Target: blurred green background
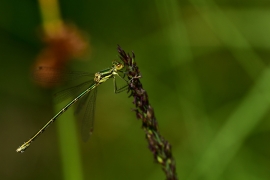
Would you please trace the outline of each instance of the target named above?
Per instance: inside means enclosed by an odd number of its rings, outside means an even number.
[[[135,51],[137,64],[141,69],[143,86],[147,91],[158,120],[161,134],[172,144],[179,180],[238,180],[242,179],[257,180],[270,180],[270,156],[270,70],[268,66],[270,54],[270,2],[266,0],[253,1],[249,0],[229,1],[198,0],[182,1],[173,0],[147,1],[140,0],[122,1],[108,1],[66,0],[59,1],[62,18],[75,24],[89,35],[91,44],[91,55],[83,61],[71,62],[72,69],[90,72],[95,72],[111,66],[111,61],[119,56],[116,49],[118,43],[127,52]],[[95,179],[99,180],[116,179],[142,179],[153,180],[166,179],[159,165],[154,163],[152,155],[148,149],[141,123],[132,111],[132,99],[125,93],[114,95],[112,82],[105,83],[99,87],[96,110],[95,129],[88,143],[84,143],[79,136],[71,136],[71,130],[65,128],[76,124],[75,133],[79,133],[79,122],[74,122],[72,108],[35,141],[24,154],[15,153],[16,148],[30,137],[52,117],[63,104],[55,106],[50,91],[39,88],[33,84],[29,76],[31,66],[43,46],[37,33],[42,24],[38,1],[24,1],[2,0],[0,4],[0,71],[0,180],[31,179]],[[78,144],[71,145],[64,139],[73,140]],[[73,151],[78,153],[71,157],[65,152]]]

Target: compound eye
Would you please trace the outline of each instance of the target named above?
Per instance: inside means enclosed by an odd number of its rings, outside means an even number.
[[[123,64],[119,63],[116,65],[116,66],[118,70],[122,69],[123,68]]]

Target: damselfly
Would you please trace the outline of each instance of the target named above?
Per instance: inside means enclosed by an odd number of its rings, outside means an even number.
[[[109,79],[113,78],[115,88],[114,91],[116,93],[123,91],[125,88],[123,88],[117,89],[115,78],[115,76],[118,76],[126,81],[123,77],[118,74],[123,71],[124,65],[121,63],[117,61],[113,61],[112,63],[112,67],[110,68],[105,69],[96,73],[95,72],[94,78],[93,80],[86,82],[81,85],[83,85],[91,83],[86,90],[85,90],[75,98],[69,103],[53,117],[33,136],[27,141],[17,148],[16,152],[18,152],[23,153],[39,135],[40,135],[57,119],[67,110],[74,104],[79,100],[84,97],[91,92],[92,96],[92,101],[95,101],[96,91],[98,86]],[[90,129],[87,128],[85,131],[88,131],[88,134],[91,134],[93,130],[93,124],[90,124],[89,127]],[[90,111],[91,109],[94,114],[94,106],[93,104],[91,108],[90,106]],[[91,115],[93,118],[93,114]]]

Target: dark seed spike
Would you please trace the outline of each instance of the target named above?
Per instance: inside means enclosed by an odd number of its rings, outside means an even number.
[[[133,103],[135,107],[134,111],[137,119],[142,119],[142,128],[144,129],[148,143],[148,146],[151,152],[153,153],[155,161],[161,165],[162,169],[165,173],[167,180],[177,180],[176,167],[175,161],[172,155],[171,145],[161,136],[158,130],[158,124],[155,116],[153,107],[150,105],[147,92],[144,90],[142,85],[138,77],[142,77],[141,76],[139,69],[135,61],[135,55],[133,51],[131,55],[126,53],[118,44],[118,50],[120,58],[123,62],[127,71],[128,78],[132,80],[129,81],[129,86],[130,96],[134,97]]]

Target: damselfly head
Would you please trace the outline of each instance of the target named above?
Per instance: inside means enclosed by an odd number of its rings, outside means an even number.
[[[117,70],[121,70],[124,66],[123,64],[117,61],[113,61],[112,63],[114,68]]]

